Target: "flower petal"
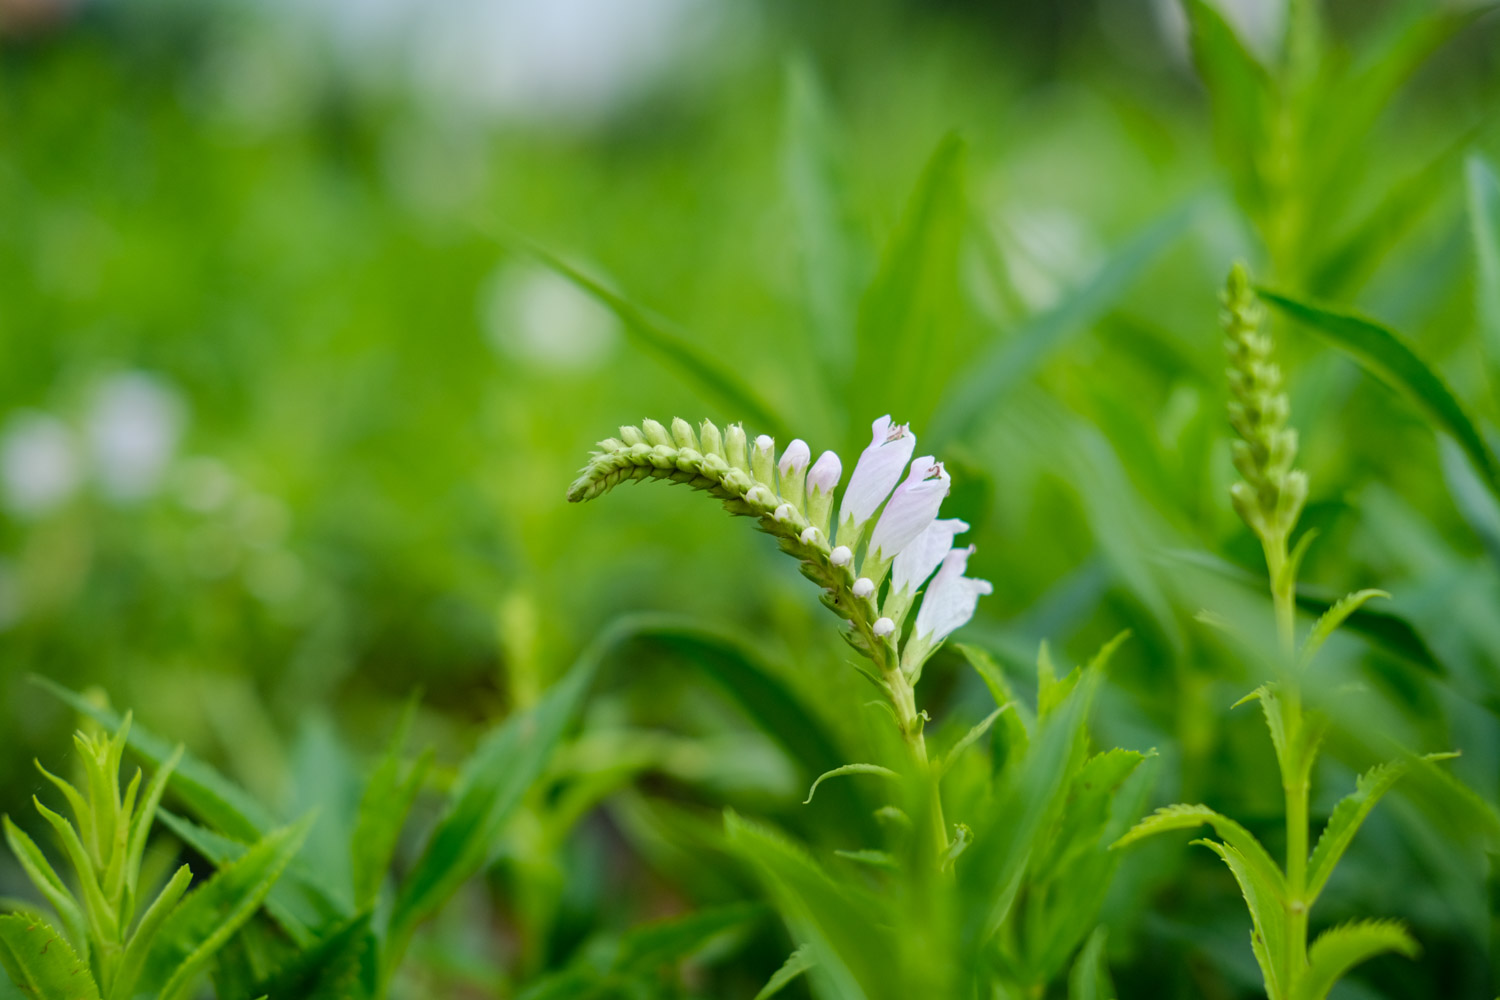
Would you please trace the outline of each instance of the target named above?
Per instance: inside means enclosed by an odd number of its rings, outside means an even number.
[[[935,520],[914,540],[902,549],[895,558],[892,571],[892,593],[913,593],[930,577],[953,547],[954,537],[969,530],[970,525],[959,519]]]
[[[942,502],[949,492],[950,478],[943,466],[931,456],[925,456],[913,462],[907,479],[897,488],[883,511],[871,537],[870,551],[877,559],[892,560],[928,528],[936,519]]]
[[[839,519],[841,530],[847,524],[856,529],[871,518],[899,481],[915,449],[916,439],[906,425],[893,425],[887,414],[872,423],[872,442],[862,453],[852,474],[841,503]]]
[[[935,645],[971,619],[976,611],[979,597],[992,593],[994,587],[987,581],[968,578],[963,575],[969,558],[975,550],[974,545],[961,549],[954,549],[946,555],[936,577],[926,593],[918,613],[915,628],[916,636]]]

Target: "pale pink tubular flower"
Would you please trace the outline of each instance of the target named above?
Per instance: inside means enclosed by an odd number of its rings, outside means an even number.
[[[993,587],[988,581],[968,578],[963,575],[969,558],[975,550],[974,545],[960,549],[954,549],[945,556],[940,569],[924,596],[916,621],[914,634],[918,640],[934,648],[973,617],[980,596],[992,593]]]
[[[845,490],[839,513],[839,526],[841,535],[846,531],[856,531],[871,518],[899,481],[915,450],[916,438],[907,425],[893,425],[888,414],[872,423],[872,442],[861,454]]]
[[[936,519],[942,502],[949,492],[950,478],[943,465],[931,456],[924,456],[912,462],[907,479],[899,485],[885,507],[871,537],[869,551],[876,560],[891,560],[917,539]]]
[[[970,525],[959,519],[940,519],[933,522],[895,557],[892,570],[892,593],[913,593],[930,577],[953,547],[954,537],[969,530]]]

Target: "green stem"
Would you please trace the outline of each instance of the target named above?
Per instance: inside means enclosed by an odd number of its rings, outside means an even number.
[[[922,720],[915,707],[914,689],[897,663],[884,668],[883,674],[902,736],[917,767],[920,779],[927,783],[930,797],[928,810],[935,852],[940,860],[949,846],[942,806],[938,776],[933,772],[925,745]]]

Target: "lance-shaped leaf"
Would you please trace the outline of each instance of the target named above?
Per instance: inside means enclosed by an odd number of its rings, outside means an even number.
[[[1309,906],[1317,898],[1363,822],[1375,805],[1410,769],[1410,762],[1394,761],[1377,765],[1358,778],[1355,790],[1337,803],[1311,855],[1307,877]],[[1423,758],[1427,760],[1449,759],[1454,754],[1434,754]]]
[[[1491,370],[1500,369],[1500,179],[1489,162],[1477,155],[1470,158],[1467,165],[1469,216],[1474,246],[1476,274],[1475,289],[1475,312],[1482,340]]]
[[[1316,621],[1304,643],[1301,653],[1301,661],[1304,667],[1311,663],[1326,642],[1333,634],[1353,613],[1370,600],[1378,597],[1390,599],[1389,593],[1376,589],[1365,589],[1345,596],[1337,602]]]
[[[1150,836],[1171,831],[1191,829],[1207,824],[1211,826],[1219,837],[1243,856],[1260,880],[1271,886],[1284,899],[1286,889],[1284,879],[1277,865],[1266,850],[1251,833],[1237,822],[1203,805],[1176,804],[1163,807],[1141,821],[1112,845],[1113,850],[1123,847]]]
[[[88,942],[85,923],[79,903],[35,842],[6,816],[3,821],[5,836],[13,854],[35,886],[56,912],[70,940],[87,956]]]
[[[752,1000],[768,1000],[779,993],[792,982],[811,968],[814,964],[810,949],[804,946],[795,950]]]
[[[1254,215],[1264,208],[1265,191],[1255,151],[1264,148],[1266,124],[1273,95],[1270,75],[1216,5],[1204,0],[1187,0],[1183,5],[1189,24],[1189,39],[1195,65],[1211,97],[1215,137],[1221,159],[1230,167],[1240,202]]]
[[[23,915],[0,916],[0,965],[26,997],[38,1000],[100,1000],[100,991],[87,964],[58,932],[48,925]]]
[[[867,763],[850,763],[827,771],[817,777],[811,786],[808,795],[803,804],[809,804],[812,800],[817,789],[825,780],[835,777],[858,774],[867,774],[876,775],[889,779],[898,779],[899,775],[891,769],[878,765]]]
[[[1356,965],[1382,953],[1393,952],[1414,959],[1419,951],[1418,945],[1398,922],[1383,920],[1369,920],[1344,924],[1326,931],[1315,940],[1309,951],[1309,964],[1292,995],[1292,1000],[1323,1000],[1341,977]]]
[[[356,906],[367,909],[374,905],[391,863],[402,828],[434,758],[429,747],[411,763],[403,763],[402,754],[415,705],[413,700],[404,713],[386,751],[371,774],[361,800],[351,842],[351,867]]]
[[[1470,415],[1439,374],[1423,362],[1412,346],[1395,332],[1368,318],[1308,302],[1285,294],[1258,288],[1259,297],[1350,355],[1370,373],[1416,405],[1432,426],[1452,436],[1491,490],[1500,494],[1500,468]]]
[[[1291,973],[1284,966],[1287,936],[1284,888],[1277,870],[1274,881],[1267,875],[1262,866],[1229,844],[1203,839],[1194,842],[1212,850],[1226,862],[1240,887],[1252,919],[1252,949],[1262,972],[1268,995],[1275,1000],[1285,997]]]
[[[1109,973],[1105,952],[1106,928],[1101,926],[1094,930],[1074,961],[1068,980],[1068,1000],[1114,1000],[1116,994]]]
[[[140,990],[168,1000],[184,995],[221,947],[253,915],[304,841],[311,822],[310,818],[272,832],[251,847],[240,859],[219,869],[207,882],[192,891],[163,922],[147,960]]]

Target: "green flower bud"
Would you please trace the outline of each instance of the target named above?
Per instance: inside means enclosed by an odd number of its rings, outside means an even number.
[[[755,439],[751,452],[750,460],[752,474],[756,481],[766,485],[774,491],[776,482],[774,459],[775,447],[774,439],[766,435],[760,435]]]
[[[657,421],[648,418],[641,423],[647,441],[654,446],[674,447],[674,442],[664,426]]]
[[[674,442],[679,448],[699,450],[698,442],[691,425],[681,418],[674,418],[671,425],[671,431]]]
[[[646,443],[645,437],[639,428],[632,426],[621,426],[620,431],[621,439],[628,445],[634,445]]]
[[[721,458],[725,458],[723,441],[718,426],[711,421],[705,420],[701,423],[699,432],[701,443],[701,449],[705,456],[717,456]]]
[[[725,440],[726,457],[731,467],[749,473],[750,467],[747,456],[747,439],[742,424],[736,423],[731,425],[726,429]]]

